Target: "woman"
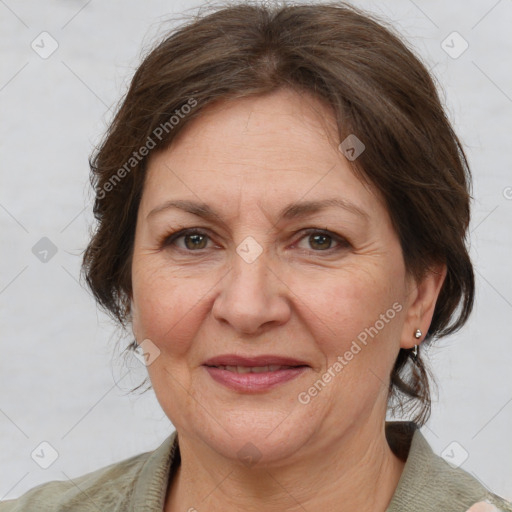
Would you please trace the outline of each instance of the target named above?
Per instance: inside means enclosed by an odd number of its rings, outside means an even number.
[[[422,362],[421,345],[455,332],[467,321],[474,301],[474,275],[465,242],[468,228],[470,174],[462,147],[447,120],[427,70],[393,33],[357,10],[340,4],[270,8],[241,5],[217,10],[174,32],[148,55],[140,67],[101,147],[91,159],[97,229],[84,255],[84,274],[99,303],[135,335],[134,348],[143,354],[157,399],[177,430],[156,450],[131,458],[69,482],[52,482],[35,488],[17,500],[0,504],[0,510],[223,511],[233,510],[456,511],[512,510],[512,505],[484,488],[473,476],[435,456],[419,430],[430,414],[427,372]],[[413,421],[386,422],[387,407],[398,404],[410,412]]]

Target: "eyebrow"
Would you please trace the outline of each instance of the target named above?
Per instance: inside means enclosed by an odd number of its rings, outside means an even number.
[[[330,198],[321,200],[293,203],[283,208],[280,213],[278,218],[289,220],[306,216],[331,207],[335,207],[344,209],[367,220],[369,219],[368,214],[363,210],[354,204],[342,198]],[[148,213],[147,218],[151,217],[163,211],[171,209],[179,209],[208,220],[213,221],[217,221],[221,220],[221,216],[206,203],[187,200],[170,200],[156,207]]]

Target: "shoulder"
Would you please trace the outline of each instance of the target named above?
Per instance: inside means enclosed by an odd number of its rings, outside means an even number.
[[[441,510],[449,510],[453,512],[512,512],[512,505],[483,486],[478,479],[459,467],[455,467],[433,452],[430,446],[418,428],[413,424],[401,422],[397,422],[386,426],[389,444],[395,452],[408,453],[405,466],[399,482],[389,506],[386,512],[404,512],[413,509],[417,512],[437,512]]]
[[[175,432],[164,441],[160,447],[153,451],[145,452],[99,469],[81,476],[63,481],[51,481],[35,487],[17,499],[0,502],[0,512],[26,512],[30,511],[45,512],[58,512],[62,511],[87,512],[102,510],[111,512],[127,510],[130,503],[136,499],[135,493],[147,492],[147,484],[151,481],[149,475],[159,471],[161,477],[159,483],[163,482],[165,473],[168,469],[170,450],[174,443]]]
[[[0,503],[0,512],[18,512],[32,510],[37,510],[41,512],[52,511],[58,511],[64,508],[71,510],[83,511],[96,510],[117,510],[112,506],[124,499],[128,499],[133,487],[133,483],[150,454],[147,452],[99,469],[76,478],[63,481],[51,481],[35,487],[17,499]]]

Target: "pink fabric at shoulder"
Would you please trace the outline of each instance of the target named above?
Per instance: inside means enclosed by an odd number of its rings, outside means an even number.
[[[488,503],[490,502],[484,501],[486,502],[480,502],[476,503],[469,509],[465,512],[499,512],[499,510],[495,505]]]

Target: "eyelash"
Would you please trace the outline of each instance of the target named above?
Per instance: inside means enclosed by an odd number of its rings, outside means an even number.
[[[316,228],[305,228],[305,229],[298,231],[303,233],[299,240],[293,244],[295,245],[305,238],[313,234],[318,234],[330,237],[333,241],[338,243],[338,247],[330,247],[329,249],[319,250],[310,249],[312,252],[329,254],[333,252],[348,248],[352,245],[343,237],[328,230]],[[177,240],[186,236],[193,235],[199,235],[206,236],[211,242],[211,239],[208,233],[198,228],[186,228],[170,234],[163,236],[158,245],[162,248],[168,247],[174,245]],[[190,253],[195,252],[200,253],[206,249],[191,250],[177,247],[177,249]]]

